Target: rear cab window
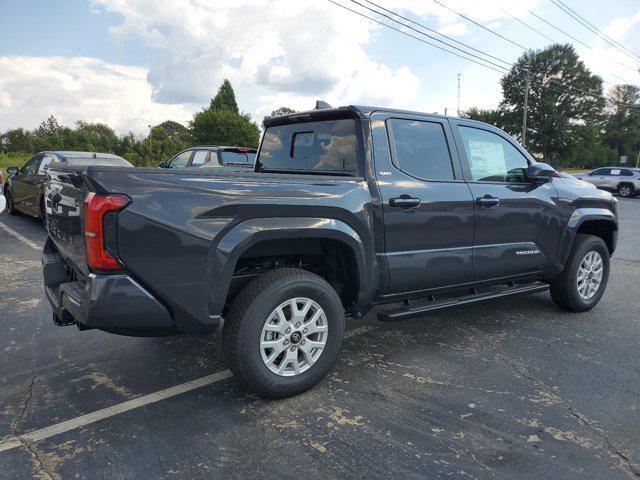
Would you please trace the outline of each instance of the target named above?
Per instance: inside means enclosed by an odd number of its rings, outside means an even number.
[[[356,136],[356,121],[350,118],[270,126],[266,129],[258,156],[256,170],[266,172],[299,173],[358,176],[358,144]]]

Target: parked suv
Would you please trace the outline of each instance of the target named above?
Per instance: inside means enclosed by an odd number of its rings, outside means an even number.
[[[175,155],[171,160],[158,164],[162,168],[203,167],[210,167],[233,171],[241,171],[252,170],[254,166],[257,150],[249,148],[243,147],[205,146],[191,147],[184,150]]]
[[[336,360],[345,328],[345,315],[363,316],[376,304],[397,304],[379,313],[380,321],[394,321],[421,315],[431,310],[517,294],[550,291],[552,299],[562,309],[578,312],[593,308],[603,296],[609,276],[609,259],[617,245],[616,199],[589,184],[559,175],[548,165],[535,162],[517,142],[496,127],[471,120],[387,109],[353,106],[315,110],[267,119],[254,171],[230,172],[204,168],[178,170],[56,166],[48,168],[48,187],[79,207],[74,211],[52,208],[43,256],[45,290],[57,323],[132,335],[159,335],[178,332],[203,333],[214,331],[224,317],[223,346],[235,379],[250,390],[272,398],[301,393],[321,380]]]
[[[45,178],[45,167],[56,163],[76,166],[89,164],[96,165],[133,166],[123,158],[113,154],[103,153],[68,151],[45,151],[37,154],[27,161],[21,168],[11,166],[7,170],[8,175],[4,189],[8,212],[12,215],[22,212],[45,220],[44,182]]]
[[[620,167],[607,167],[596,169],[589,173],[581,174],[574,174],[575,177],[590,183],[601,189],[615,192],[622,197],[629,197],[633,196],[640,191],[640,169]]]

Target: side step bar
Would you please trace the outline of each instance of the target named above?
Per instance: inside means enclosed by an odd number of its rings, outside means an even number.
[[[476,302],[519,294],[544,292],[549,289],[549,285],[541,282],[521,284],[514,284],[507,286],[502,286],[485,292],[477,293],[475,289],[470,290],[470,294],[454,297],[450,297],[437,300],[432,296],[426,297],[428,301],[420,303],[416,303],[412,304],[405,301],[405,306],[394,310],[390,310],[378,313],[378,320],[385,322],[393,322],[421,315],[430,311],[442,309],[466,304]]]

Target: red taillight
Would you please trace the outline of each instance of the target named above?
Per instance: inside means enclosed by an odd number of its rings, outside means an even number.
[[[124,195],[101,195],[91,192],[87,194],[84,203],[84,233],[87,264],[91,270],[116,270],[122,268],[116,259],[108,253],[105,247],[105,214],[119,210],[131,201]]]
[[[246,153],[251,151],[251,149],[243,147],[241,147],[236,149],[238,153],[239,152],[242,153]]]

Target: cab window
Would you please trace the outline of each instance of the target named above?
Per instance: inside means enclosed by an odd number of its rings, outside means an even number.
[[[394,151],[394,162],[399,169],[417,178],[428,180],[454,180],[454,174],[449,150],[442,124],[435,122],[401,119],[390,119],[388,123],[392,134]]]
[[[525,182],[525,173],[529,163],[526,157],[515,148],[509,141],[494,133],[489,131],[471,127],[458,126],[471,172],[472,180],[477,181],[513,183]]]

